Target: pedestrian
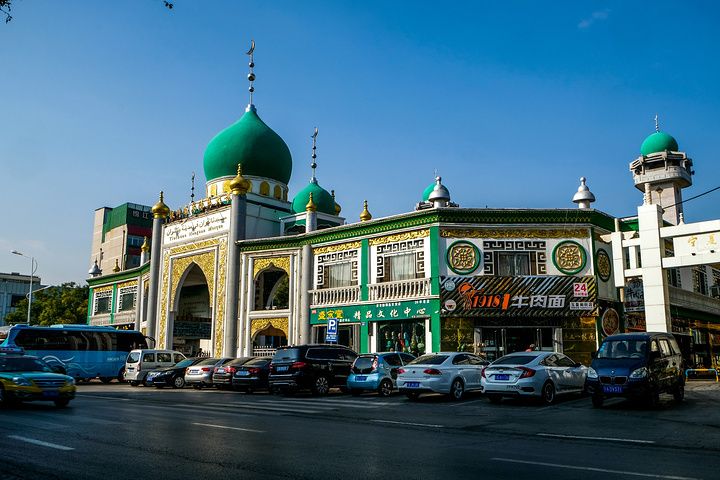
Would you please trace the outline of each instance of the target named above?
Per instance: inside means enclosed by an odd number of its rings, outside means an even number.
[[[534,345],[536,344],[530,344],[528,348],[524,351],[529,352],[530,352],[534,351],[536,346]]]

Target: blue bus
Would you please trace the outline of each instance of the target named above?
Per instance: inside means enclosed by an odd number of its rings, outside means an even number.
[[[104,383],[109,383],[115,378],[122,382],[125,362],[128,352],[134,349],[148,348],[148,337],[137,331],[119,330],[106,326],[72,325],[55,325],[44,327],[39,326],[15,325],[10,330],[7,337],[0,346],[7,347],[22,347],[26,354],[39,357],[51,366],[62,366],[68,375],[86,381],[97,377]]]

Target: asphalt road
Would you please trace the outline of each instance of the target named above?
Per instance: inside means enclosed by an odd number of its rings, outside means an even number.
[[[664,397],[660,406],[650,411],[615,399],[600,410],[591,408],[589,398],[571,397],[549,407],[515,401],[493,405],[480,395],[471,395],[457,404],[439,396],[427,396],[413,403],[398,395],[385,400],[371,394],[356,397],[335,393],[323,398],[301,395],[288,397],[209,390],[177,390],[94,383],[79,386],[78,396],[67,409],[57,409],[51,404],[36,403],[0,410],[0,479],[171,479],[318,479],[357,479],[514,478],[593,479],[660,478],[665,479],[720,479],[720,386],[707,382],[689,384],[685,404],[674,405],[670,396]]]

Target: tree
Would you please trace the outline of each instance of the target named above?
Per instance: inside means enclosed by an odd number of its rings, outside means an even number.
[[[31,310],[30,325],[75,324],[83,324],[87,322],[87,310],[89,290],[87,286],[79,286],[72,281],[61,285],[47,288],[34,293]],[[27,323],[28,300],[26,298],[19,303],[16,310],[6,315],[5,320],[6,324]]]
[[[12,0],[0,0],[0,13],[5,14],[5,23],[9,23],[13,18],[11,14],[12,8]],[[163,5],[168,9],[172,10],[174,6],[174,2],[168,1],[166,0],[162,0]]]

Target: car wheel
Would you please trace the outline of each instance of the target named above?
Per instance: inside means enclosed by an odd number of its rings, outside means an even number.
[[[68,399],[59,399],[54,401],[55,406],[59,408],[63,408],[67,406],[70,402],[70,400]]]
[[[453,382],[451,386],[450,392],[450,396],[451,400],[456,401],[461,400],[464,394],[464,384],[460,378],[456,378]]]
[[[679,404],[680,402],[681,404],[684,399],[684,385],[680,384],[678,386],[673,393],[673,395],[675,402]]]
[[[542,401],[545,405],[550,405],[554,403],[556,394],[554,385],[550,382],[546,382],[543,386],[541,393],[541,397]]]
[[[139,383],[138,381],[131,381],[129,382],[131,386],[136,387],[140,384]]]
[[[112,382],[113,378],[114,377],[100,377],[100,381],[104,384],[108,384]]]
[[[494,404],[500,404],[502,401],[502,395],[496,394],[487,394],[487,396],[490,402]]]
[[[420,395],[418,392],[408,392],[410,393],[406,393],[407,398],[412,401],[414,401],[418,399]]]
[[[184,388],[185,384],[185,382],[184,377],[180,376],[176,376],[173,380],[172,387],[178,389]]]
[[[146,387],[150,385],[147,380],[147,378],[144,378],[141,383],[142,383],[143,386]]]
[[[387,397],[391,395],[393,390],[393,386],[392,382],[388,379],[387,378],[383,380],[382,380],[378,388],[378,394],[382,397]]]
[[[592,400],[592,404],[594,408],[600,408],[602,407],[604,402],[604,398],[602,395],[594,394],[591,398]]]
[[[118,382],[122,383],[123,381],[124,383],[124,377],[125,369],[124,367],[120,369],[116,378],[117,378]]]
[[[312,386],[312,391],[313,395],[325,395],[329,392],[330,386],[329,381],[327,377],[323,375],[318,375],[315,379]]]

